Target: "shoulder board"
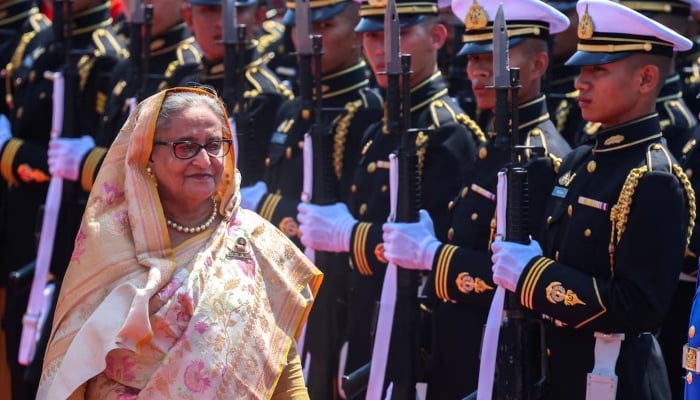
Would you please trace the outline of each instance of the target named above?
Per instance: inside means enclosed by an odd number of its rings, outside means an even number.
[[[48,28],[52,25],[51,21],[47,16],[42,13],[35,13],[29,17],[29,23],[31,27],[32,31],[37,32]]]
[[[362,100],[364,108],[375,109],[373,108],[379,109],[383,109],[383,100],[380,94],[375,90],[371,89],[359,90],[359,94]]]
[[[95,51],[94,55],[97,57],[108,55],[115,55],[121,57],[128,57],[128,49],[124,47],[122,43],[114,33],[110,30],[102,28],[97,28],[92,34],[92,40],[95,47]]]
[[[668,124],[685,128],[693,128],[697,123],[695,118],[685,103],[685,102],[680,99],[674,99],[672,100],[667,100],[662,103],[667,113],[669,118]]]

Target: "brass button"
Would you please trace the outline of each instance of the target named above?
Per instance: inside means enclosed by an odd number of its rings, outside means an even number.
[[[388,190],[388,186],[386,185],[382,185],[380,189],[382,191],[380,192],[386,193]]]
[[[689,179],[692,178],[693,174],[693,170],[691,169],[687,169],[685,172],[685,173]]]
[[[23,115],[23,107],[19,107],[17,111],[16,116],[19,119],[21,119]]]
[[[695,326],[693,325],[691,325],[688,331],[688,334],[689,338],[693,338],[695,334]]]
[[[368,207],[366,203],[362,203],[359,210],[359,215],[365,215]]]
[[[299,149],[303,149],[304,147],[304,141],[298,141],[297,145]]]
[[[567,208],[567,213],[569,217],[572,217],[573,213],[573,209],[572,205],[569,205]]]
[[[467,194],[469,190],[469,188],[468,187],[464,187],[461,192],[461,197],[464,198]]]
[[[370,162],[367,167],[367,172],[371,174],[375,172],[376,170],[376,163],[374,162]]]
[[[592,232],[591,230],[587,228],[587,229],[584,230],[584,236],[588,238],[589,237],[591,236]]]
[[[553,218],[551,217],[553,216],[548,216],[546,220],[547,225],[548,224],[551,224]]]
[[[350,189],[351,193],[356,193],[357,189],[357,186],[354,184],[352,184]]]
[[[586,167],[588,172],[591,173],[595,172],[597,165],[595,161],[593,160],[592,160],[588,162],[587,167]]]
[[[448,210],[452,210],[453,209],[455,204],[454,201],[450,201],[448,204]]]
[[[266,167],[270,167],[271,163],[271,159],[269,157],[265,159],[265,165]]]
[[[29,82],[34,82],[36,78],[36,72],[32,70],[29,74],[28,78]]]
[[[486,158],[488,154],[488,150],[484,147],[481,147],[479,150],[479,151],[478,155],[480,159],[484,159]]]
[[[454,228],[450,227],[448,230],[447,236],[448,240],[452,241],[454,238]]]
[[[292,155],[292,149],[291,147],[287,147],[285,151],[285,155],[287,159],[291,159]]]
[[[472,221],[476,221],[478,218],[478,213],[474,212],[476,213],[474,213],[471,215],[471,219]]]
[[[46,92],[41,92],[39,95],[39,99],[43,101],[44,100],[45,100],[47,96]]]

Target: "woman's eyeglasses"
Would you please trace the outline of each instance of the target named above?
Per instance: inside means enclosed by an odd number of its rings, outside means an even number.
[[[232,139],[215,139],[202,144],[187,140],[170,142],[164,141],[154,141],[154,145],[171,145],[176,158],[186,160],[195,157],[201,149],[205,150],[207,154],[213,157],[222,157],[228,154],[232,145]]]

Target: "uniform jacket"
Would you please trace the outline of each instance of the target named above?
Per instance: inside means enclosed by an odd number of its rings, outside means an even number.
[[[689,181],[661,139],[659,116],[653,114],[597,132],[595,144],[580,146],[565,157],[547,207],[544,231],[540,238],[544,256],[533,259],[526,267],[517,285],[516,295],[524,307],[546,315],[554,321],[548,328],[547,345],[549,352],[551,379],[547,398],[584,399],[586,386],[586,375],[593,367],[594,331],[625,333],[616,370],[618,377],[618,399],[653,399],[670,398],[663,360],[653,334],[661,324],[672,300],[693,220],[694,204],[689,202],[693,195]]]

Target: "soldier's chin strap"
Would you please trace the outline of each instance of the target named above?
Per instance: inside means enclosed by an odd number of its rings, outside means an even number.
[[[609,333],[595,332],[594,334],[596,341],[594,349],[595,363],[592,372],[588,373],[587,378],[586,400],[615,400],[617,388],[617,383],[618,379],[615,373],[615,367],[620,350],[621,344],[625,337],[624,333]]]

